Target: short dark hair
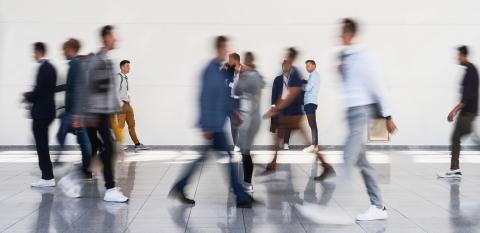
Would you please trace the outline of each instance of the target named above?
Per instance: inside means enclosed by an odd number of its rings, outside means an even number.
[[[75,50],[75,52],[78,52],[81,46],[79,40],[72,38],[68,39],[65,43],[64,42],[63,49],[70,48]]]
[[[467,55],[468,57],[469,52],[468,47],[464,45],[460,46],[457,48],[458,52],[466,57]]]
[[[315,66],[316,66],[316,64],[314,60],[306,60],[305,63],[306,64],[310,63],[311,64]]]
[[[225,36],[221,35],[223,36],[217,36],[215,40],[215,47],[217,50],[222,48],[225,47],[225,46],[229,39]]]
[[[357,32],[358,28],[357,22],[354,20],[350,18],[346,18],[342,20],[343,28],[343,32],[346,33],[344,32],[352,33],[354,36]]]
[[[114,26],[108,25],[104,26],[101,29],[100,33],[101,37],[104,37],[108,35],[111,35],[114,28],[112,27]]]
[[[293,47],[291,47],[287,49],[287,57],[292,60],[295,60],[296,59],[298,54],[298,50],[297,50]]]
[[[237,61],[240,61],[240,55],[237,53],[233,53],[228,56],[230,57]]]
[[[244,58],[244,64],[249,67],[254,69],[256,68],[255,61],[255,57],[253,53],[248,51],[248,52],[245,53]]]
[[[120,68],[124,66],[126,64],[130,64],[130,61],[128,60],[122,60],[120,63]]]
[[[46,54],[47,49],[45,44],[42,42],[36,42],[33,44],[34,50],[35,51],[40,52],[44,54]]]

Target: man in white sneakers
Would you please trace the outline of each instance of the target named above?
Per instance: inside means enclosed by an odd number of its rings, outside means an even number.
[[[391,117],[380,83],[379,77],[366,50],[361,46],[354,43],[357,30],[357,24],[354,20],[347,18],[342,21],[341,41],[345,48],[341,53],[339,70],[342,78],[342,83],[347,110],[346,114],[349,131],[344,147],[344,162],[347,178],[355,166],[359,168],[369,196],[371,205],[365,212],[357,216],[358,221],[378,220],[388,218],[388,214],[383,202],[374,169],[366,158],[366,130],[368,122],[375,114],[386,119],[386,127],[389,133],[393,133],[397,128]]]
[[[459,64],[465,67],[465,73],[461,84],[462,88],[461,89],[462,99],[453,109],[447,117],[448,122],[453,122],[457,114],[459,115],[456,121],[455,128],[451,140],[451,163],[449,171],[436,174],[440,178],[462,178],[462,173],[460,169],[459,160],[461,145],[461,138],[470,134],[472,130],[472,124],[475,119],[478,112],[478,96],[479,80],[477,68],[468,60],[468,50],[467,46],[462,46],[458,48],[458,58]]]
[[[113,70],[113,64],[108,54],[111,50],[115,49],[116,38],[113,32],[113,27],[109,25],[102,27],[100,36],[102,40],[103,46],[99,52],[88,58],[88,69],[87,73],[88,87],[85,111],[88,116],[86,123],[88,126],[88,134],[91,142],[98,139],[98,134],[102,140],[103,150],[98,154],[103,164],[103,176],[105,181],[106,193],[105,191],[104,201],[111,202],[125,202],[129,199],[122,194],[120,190],[116,187],[114,172],[115,158],[114,153],[112,131],[111,133],[110,115],[120,111],[120,103],[117,90],[114,82],[115,74]]]

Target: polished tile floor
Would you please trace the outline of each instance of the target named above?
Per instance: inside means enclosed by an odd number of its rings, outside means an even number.
[[[286,179],[254,184],[254,197],[262,203],[251,209],[235,209],[233,196],[229,191],[225,176],[225,171],[227,159],[212,155],[195,176],[188,188],[188,194],[198,202],[194,207],[184,206],[166,197],[170,187],[187,163],[197,156],[194,151],[150,151],[136,154],[129,152],[117,166],[118,185],[130,199],[129,204],[109,204],[102,201],[104,191],[102,178],[83,182],[82,198],[68,198],[58,189],[33,189],[28,186],[39,175],[34,153],[27,151],[1,151],[0,159],[0,232],[83,232],[164,232],[168,233],[185,232],[207,233],[224,232],[294,233],[301,232],[326,232],[345,233],[368,232],[394,232],[403,233],[430,232],[435,233],[450,232],[467,233],[480,232],[480,152],[466,151],[462,156],[463,179],[450,181],[436,179],[436,173],[448,167],[449,157],[447,152],[425,151],[403,151],[371,152],[369,157],[378,173],[380,184],[390,217],[387,221],[353,222],[354,217],[370,205],[359,175],[355,173],[349,183],[334,180],[322,183],[313,182],[311,177],[321,172],[313,162],[311,155],[296,151],[283,152],[279,159],[279,170],[285,171]],[[307,219],[296,210],[295,205],[304,202],[317,203],[352,220],[352,224],[342,224],[315,222]],[[261,172],[272,153],[267,151],[255,151],[256,172]],[[327,151],[326,155],[336,168],[342,167],[341,152]],[[62,160],[75,162],[80,159],[76,151],[63,156]]]

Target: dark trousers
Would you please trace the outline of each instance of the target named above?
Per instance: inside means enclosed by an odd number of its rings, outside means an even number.
[[[110,122],[108,114],[97,114],[98,120],[96,127],[90,127],[87,129],[89,138],[92,145],[92,154],[98,151],[101,142],[102,147],[102,151],[98,153],[103,164],[103,174],[105,181],[105,187],[108,189],[115,187],[114,173],[113,168],[114,164],[113,143],[113,139],[110,127]],[[97,137],[100,136],[101,141]]]
[[[461,138],[470,134],[472,130],[471,131],[472,124],[476,117],[476,114],[472,113],[462,112],[458,117],[456,123],[451,139],[451,165],[450,169],[455,170],[460,168],[459,164],[459,160],[461,145]]]
[[[211,144],[206,147],[204,151],[201,152],[201,157],[190,164],[184,174],[180,179],[173,187],[178,190],[183,192],[183,191],[189,180],[194,173],[199,167],[201,163],[207,159],[208,153],[210,150],[214,150],[226,152],[229,157],[229,169],[230,183],[237,198],[237,202],[247,202],[251,201],[250,197],[244,190],[238,179],[238,172],[236,166],[232,160],[232,156],[227,139],[224,132],[214,132]]]
[[[242,160],[244,175],[244,182],[251,184],[254,166],[250,152],[251,151],[247,151],[247,152],[242,153]]]
[[[34,119],[32,126],[33,133],[35,140],[37,153],[38,157],[39,165],[42,175],[41,179],[49,180],[54,178],[53,173],[52,164],[50,159],[49,148],[49,125],[52,123],[53,119]]]
[[[312,145],[318,146],[318,131],[316,119],[316,113],[317,105],[315,104],[306,104],[304,107],[305,112],[307,117],[308,123],[311,130],[312,140]]]

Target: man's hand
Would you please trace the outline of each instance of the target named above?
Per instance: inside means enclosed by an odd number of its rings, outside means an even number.
[[[72,128],[77,129],[82,127],[82,122],[79,120],[78,116],[72,115]]]
[[[391,134],[395,133],[395,132],[397,129],[397,127],[395,123],[392,119],[388,119],[386,122],[387,131]]]
[[[277,109],[272,108],[270,109],[263,115],[263,119],[268,119],[273,117],[277,115],[278,113],[279,112],[275,110]]]
[[[211,140],[213,137],[213,132],[202,132],[202,136],[204,139]]]
[[[455,109],[453,110],[449,113],[447,118],[448,122],[450,122],[454,121],[454,119],[457,113],[455,110]]]

